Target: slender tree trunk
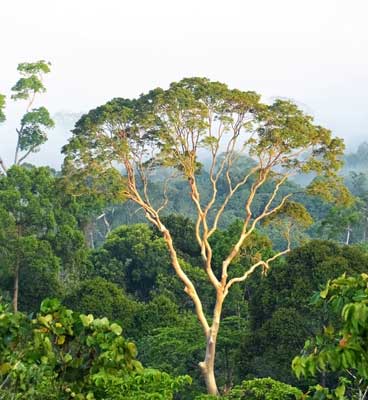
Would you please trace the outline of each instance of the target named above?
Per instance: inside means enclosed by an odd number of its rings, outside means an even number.
[[[13,297],[13,301],[12,303],[13,307],[13,311],[15,314],[18,310],[18,306],[19,288],[19,263],[18,262],[15,269],[14,280]]]
[[[224,299],[223,293],[220,289],[217,295],[217,299],[214,311],[213,323],[206,338],[206,351],[205,360],[199,364],[206,386],[208,394],[216,396],[219,396],[219,393],[216,381],[215,374],[215,362],[216,350],[217,338],[219,330],[222,306]]]
[[[220,394],[217,387],[214,368],[215,364],[216,347],[217,333],[212,332],[212,327],[211,332],[207,339],[205,360],[199,364],[207,389],[207,393],[216,396]]]
[[[14,278],[13,295],[13,299],[12,303],[13,307],[13,311],[15,314],[18,310],[19,287],[20,257],[20,250],[21,252],[20,245],[20,239],[22,232],[22,228],[18,224],[17,228],[18,244],[17,252],[16,261],[14,272]]]
[[[82,224],[82,229],[84,234],[85,242],[86,246],[92,249],[96,248],[95,247],[94,238],[94,223],[90,221],[89,221]]]
[[[17,144],[16,144],[14,160],[14,165],[17,165],[18,163],[19,146],[20,142],[20,138],[23,130],[23,126],[19,129],[20,130],[16,129],[18,135],[17,140]]]
[[[4,162],[3,161],[1,157],[0,159],[0,165],[2,169],[4,174],[6,175],[7,173],[7,169]]]
[[[348,245],[349,245],[350,241],[351,228],[349,223],[347,230],[347,234],[345,244]]]
[[[181,268],[173,243],[172,238],[170,233],[162,223],[157,219],[156,221],[156,226],[163,232],[163,237],[169,250],[173,268],[179,277],[185,285],[185,292],[190,296],[194,303],[197,316],[204,330],[206,341],[206,350],[205,361],[198,363],[205,382],[208,394],[216,396],[219,396],[215,375],[215,365],[216,345],[220,324],[222,308],[223,302],[226,296],[225,291],[225,284],[217,288],[216,303],[214,308],[212,326],[209,326],[202,308],[202,304],[193,284]]]

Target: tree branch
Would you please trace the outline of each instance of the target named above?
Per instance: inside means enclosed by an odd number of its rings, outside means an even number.
[[[4,162],[2,158],[0,158],[0,165],[5,175],[7,174],[7,169]]]
[[[156,226],[162,234],[169,251],[172,265],[177,275],[184,284],[185,288],[184,290],[192,300],[194,304],[197,316],[200,322],[206,336],[207,336],[210,329],[204,313],[201,301],[192,282],[184,271],[180,265],[170,232],[161,221],[157,211],[152,206],[142,199],[136,188],[134,174],[134,169],[129,161],[126,157],[124,161],[128,176],[128,185],[127,196],[136,203],[140,205],[146,214],[146,218]]]
[[[18,161],[18,162],[14,164],[16,165],[20,165],[20,163],[26,159],[37,147],[38,146],[34,146],[28,150]]]
[[[227,295],[228,291],[234,283],[237,283],[245,281],[259,266],[263,266],[264,270],[266,271],[270,268],[269,263],[286,254],[291,251],[290,250],[290,245],[288,245],[288,247],[284,250],[280,252],[279,252],[272,257],[266,260],[267,261],[261,260],[259,261],[248,269],[241,277],[231,278],[225,287],[225,295]]]
[[[251,175],[252,175],[261,167],[257,166],[256,166],[239,182],[237,184],[234,188],[232,188],[226,197],[215,216],[213,225],[209,232],[208,237],[210,237],[217,229],[218,224],[219,220],[227,205],[231,199],[238,189],[246,184]]]

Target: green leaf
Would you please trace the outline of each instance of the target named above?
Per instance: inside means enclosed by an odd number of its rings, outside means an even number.
[[[43,325],[47,327],[51,326],[50,325],[50,321],[51,322],[53,318],[52,314],[48,314],[45,316],[39,316],[38,318],[38,322],[39,322]]]
[[[129,342],[127,345],[128,350],[130,354],[132,357],[136,357],[138,352],[137,351],[136,345],[132,342]]]
[[[94,320],[94,318],[92,314],[88,314],[88,315],[81,314],[80,317],[81,323],[82,321],[83,326],[87,327],[91,325]]]
[[[0,374],[4,375],[8,373],[12,368],[11,364],[7,362],[6,363],[0,364]]]
[[[117,336],[121,335],[122,331],[122,330],[121,326],[115,323],[114,323],[112,324],[111,324],[110,328],[112,332],[116,334]]]
[[[66,337],[65,335],[61,335],[59,336],[58,336],[57,340],[57,344],[59,345],[63,345],[65,342]]]
[[[322,299],[326,299],[326,298],[328,294],[331,280],[328,280],[327,284],[326,285],[325,289],[320,292],[320,296]]]
[[[48,313],[53,312],[60,308],[61,304],[59,300],[54,298],[55,299],[46,299],[41,303],[40,310],[43,313]]]
[[[344,398],[344,394],[345,396],[346,389],[345,385],[342,384],[340,385],[335,389],[335,393],[337,397],[339,400],[343,400]]]

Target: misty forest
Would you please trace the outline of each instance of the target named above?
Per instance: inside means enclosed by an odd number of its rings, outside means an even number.
[[[237,400],[368,399],[368,143],[363,141],[353,151],[346,150],[344,142],[295,103],[281,98],[265,103],[260,94],[201,77],[186,78],[172,83],[166,88],[154,88],[135,98],[116,97],[82,114],[52,116],[43,100],[52,64],[42,61],[19,63],[16,82],[9,82],[10,96],[0,95],[0,122],[5,123],[9,104],[16,103],[23,110],[13,134],[14,153],[0,155],[0,399],[159,400],[208,400],[218,398]],[[56,118],[68,139],[62,149],[63,162],[61,169],[33,165],[30,160],[53,134]]]

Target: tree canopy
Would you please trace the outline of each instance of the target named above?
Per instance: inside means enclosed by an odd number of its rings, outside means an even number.
[[[306,114],[291,102],[278,99],[271,104],[262,104],[258,93],[230,89],[224,84],[203,78],[188,78],[171,84],[168,90],[157,88],[135,99],[115,99],[87,113],[77,123],[70,141],[64,149],[66,156],[65,167],[72,165],[75,172],[87,170],[89,174],[103,174],[117,166],[122,166],[125,179],[123,190],[125,197],[141,207],[146,217],[161,233],[168,249],[173,269],[183,284],[186,292],[193,302],[197,316],[206,337],[207,345],[205,360],[200,365],[210,394],[218,394],[214,373],[214,365],[216,341],[220,324],[223,303],[231,287],[236,283],[243,282],[258,268],[268,270],[271,262],[290,251],[290,235],[296,224],[308,225],[311,219],[303,206],[292,200],[293,193],[286,193],[279,199],[275,198],[289,177],[296,173],[315,173],[316,177],[309,188],[309,192],[323,196],[329,200],[348,201],[349,197],[336,173],[340,166],[344,147],[341,139],[333,138],[330,131],[314,123],[312,117]],[[215,291],[216,299],[211,324],[205,314],[195,283],[188,276],[180,263],[170,231],[165,225],[160,214],[168,204],[170,193],[170,179],[178,175],[188,182],[189,197],[194,205],[195,234],[192,240],[197,242],[206,274]],[[251,236],[259,224],[271,219],[274,225],[278,219],[287,243],[286,247],[267,258],[259,254],[253,259],[253,263],[237,276],[229,277],[228,270],[238,255],[243,243]],[[219,221],[225,209],[237,191],[245,185],[249,185],[248,195],[243,202],[244,215],[239,236],[223,259],[220,273],[213,269],[213,251],[210,240],[218,228]],[[199,156],[204,149],[211,155],[208,178],[209,196],[202,199],[197,182],[197,174],[201,168]],[[151,202],[150,190],[155,180],[158,166],[167,170],[159,204]],[[252,210],[254,198],[264,183],[272,183],[261,210],[256,213]],[[240,173],[233,174],[233,168],[239,156],[244,154],[254,159],[254,164]],[[220,203],[217,198],[219,178],[224,177],[227,184],[227,195]]]
[[[50,116],[49,111],[44,107],[33,108],[34,103],[37,95],[46,92],[46,88],[43,82],[44,75],[50,73],[50,63],[40,59],[39,61],[31,63],[19,63],[17,69],[21,77],[11,89],[12,92],[11,99],[15,101],[21,100],[26,101],[26,110],[20,121],[19,128],[16,129],[16,144],[14,156],[14,165],[20,165],[32,153],[39,151],[41,145],[47,141],[47,133],[49,129],[54,127],[54,122]],[[3,110],[5,106],[5,96],[0,94],[0,123],[6,119]],[[0,156],[0,165],[3,173],[6,173],[8,166],[6,166],[4,161]]]

